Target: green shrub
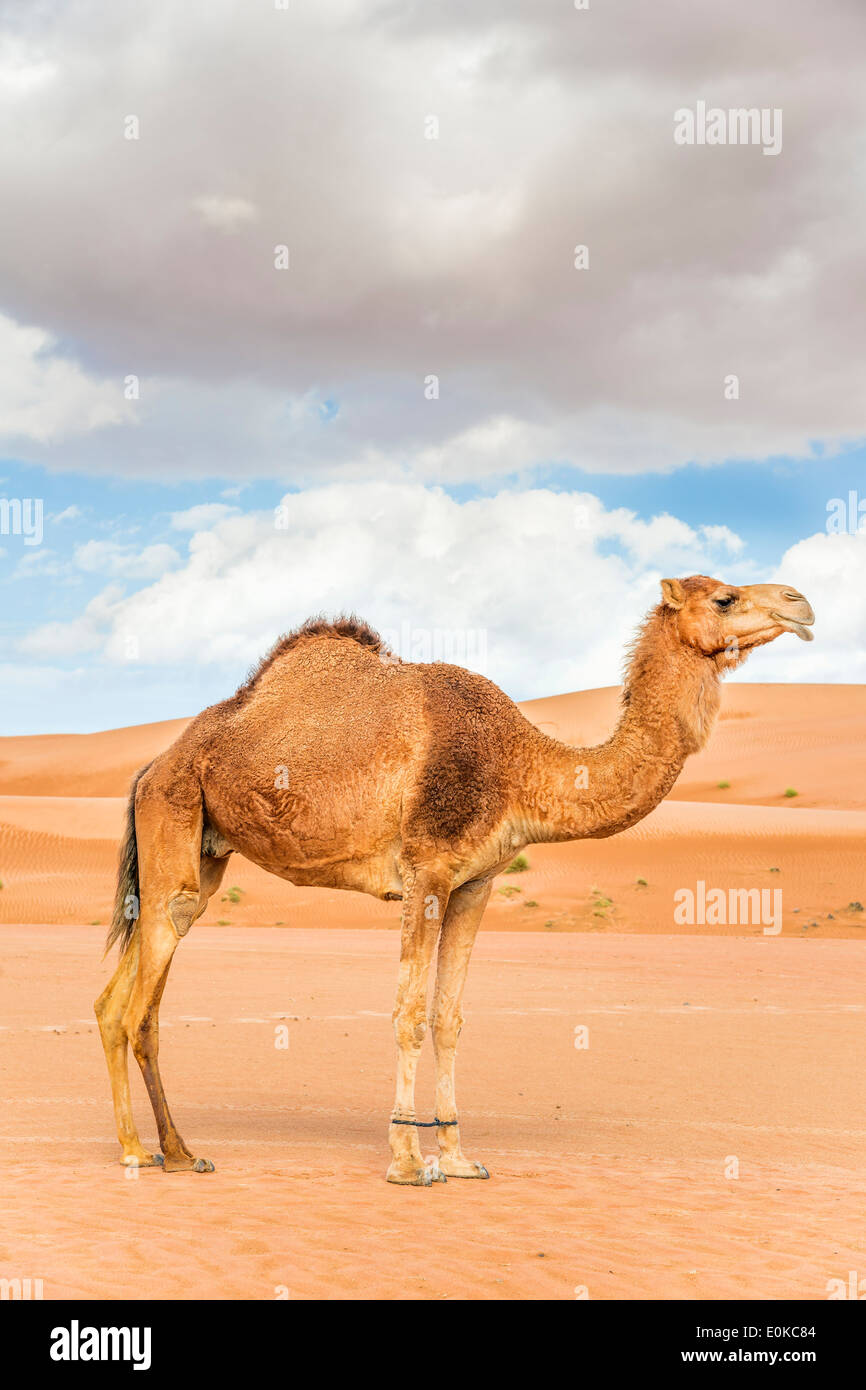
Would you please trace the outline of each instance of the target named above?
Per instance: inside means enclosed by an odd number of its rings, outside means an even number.
[[[522,872],[528,870],[530,866],[526,856],[521,853],[516,856],[504,871],[509,874]]]

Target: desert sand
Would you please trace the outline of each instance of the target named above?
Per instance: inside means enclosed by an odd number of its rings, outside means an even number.
[[[466,1152],[489,1165],[492,1180],[395,1189],[383,1181],[393,1074],[392,1010],[400,908],[354,894],[292,888],[235,859],[219,896],[177,954],[161,1011],[163,1068],[173,1113],[188,1142],[218,1165],[214,1175],[128,1173],[118,1165],[107,1076],[91,1009],[112,965],[100,959],[128,777],[176,735],[184,720],[90,735],[0,739],[0,1191],[0,1278],[42,1279],[45,1298],[578,1298],[827,1298],[827,1281],[865,1272],[866,1118],[861,1071],[866,1003],[864,877],[866,698],[865,687],[730,685],[708,750],[690,761],[670,798],[639,826],[608,841],[529,848],[527,870],[500,878],[470,968],[457,1078]],[[768,937],[760,925],[677,925],[673,892],[696,882],[783,890],[782,933]],[[606,689],[527,703],[526,715],[568,742],[596,743],[613,727],[618,692]],[[134,1085],[143,1138],[155,1134],[148,1102],[136,1072]],[[433,1104],[429,1047],[419,1075],[419,1110]],[[276,1029],[286,1025],[289,1048],[275,1047]],[[586,1027],[589,1047],[575,1048],[575,1029]]]

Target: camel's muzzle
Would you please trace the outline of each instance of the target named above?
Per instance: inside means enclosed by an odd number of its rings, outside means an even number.
[[[796,634],[801,640],[812,641],[814,635],[809,629],[815,620],[814,612],[808,601],[795,590],[783,590],[781,594],[784,604],[770,611],[770,617],[784,628]]]

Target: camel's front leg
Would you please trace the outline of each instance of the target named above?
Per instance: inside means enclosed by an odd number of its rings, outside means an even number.
[[[461,1004],[468,966],[478,928],[491,891],[491,882],[465,884],[451,895],[440,938],[432,1023],[436,1065],[436,1119],[457,1122],[457,1113],[454,1082],[455,1056],[458,1036],[463,1023]],[[466,1158],[462,1151],[458,1124],[452,1123],[437,1129],[440,1151],[439,1168],[447,1177],[486,1178],[490,1175],[483,1164]]]
[[[428,975],[436,941],[448,903],[449,883],[446,873],[424,866],[404,880],[404,900],[402,920],[401,951],[396,1003],[393,1016],[397,1049],[397,1080],[395,1104],[389,1134],[392,1160],[387,1173],[388,1181],[403,1184],[428,1186],[438,1174],[424,1165],[415,1124],[398,1122],[415,1120],[415,1082],[418,1060],[426,1028]]]

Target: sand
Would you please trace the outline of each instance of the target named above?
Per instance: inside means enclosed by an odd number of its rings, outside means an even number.
[[[108,1083],[91,1009],[111,966],[100,957],[129,775],[175,737],[184,720],[88,736],[0,739],[0,1187],[3,1193],[0,1277],[42,1279],[45,1298],[557,1298],[826,1298],[828,1281],[866,1269],[862,1223],[866,1121],[861,1070],[866,1002],[864,957],[864,687],[729,686],[710,748],[689,763],[671,797],[637,828],[605,842],[530,848],[528,870],[499,879],[471,966],[457,1078],[467,1153],[489,1165],[492,1180],[405,1190],[385,1184],[387,1119],[393,1091],[392,1011],[400,908],[348,893],[292,888],[235,858],[220,896],[177,953],[162,1008],[162,1067],[176,1120],[190,1144],[218,1165],[214,1175],[128,1173],[118,1165]],[[782,889],[782,933],[767,936],[761,924],[676,924],[674,892],[702,879],[709,885]],[[526,714],[563,739],[592,743],[606,736],[615,717],[616,691],[603,690],[528,703]],[[133,1082],[143,1137],[155,1140],[150,1108],[136,1072]],[[422,1057],[418,1110],[432,1106],[430,1047]],[[288,1026],[289,1049],[275,1048],[275,1028]],[[588,1027],[589,1048],[574,1047],[578,1027]]]
[[[197,929],[176,958],[163,1006],[163,1069],[174,1115],[188,1143],[218,1165],[213,1176],[143,1170],[131,1179],[117,1163],[106,1074],[88,1007],[100,980],[97,931],[86,928],[1,928],[4,1098],[0,1121],[4,1227],[0,1242],[0,1276],[42,1278],[45,1297],[272,1299],[284,1288],[292,1298],[571,1299],[583,1288],[591,1298],[825,1298],[827,1281],[866,1267],[863,1209],[866,1136],[860,1069],[864,1021],[863,949],[853,941],[482,933],[470,973],[458,1078],[466,1151],[489,1165],[492,1179],[405,1190],[384,1183],[393,1065],[390,1023],[396,942],[389,931]],[[419,1109],[432,1105],[431,1059],[425,1052],[419,1079]],[[155,1135],[146,1097],[136,1077],[136,1108],[149,1143]],[[275,1028],[288,1026],[289,1049],[275,1048]],[[575,1027],[588,1027],[588,1049],[574,1048]]]

